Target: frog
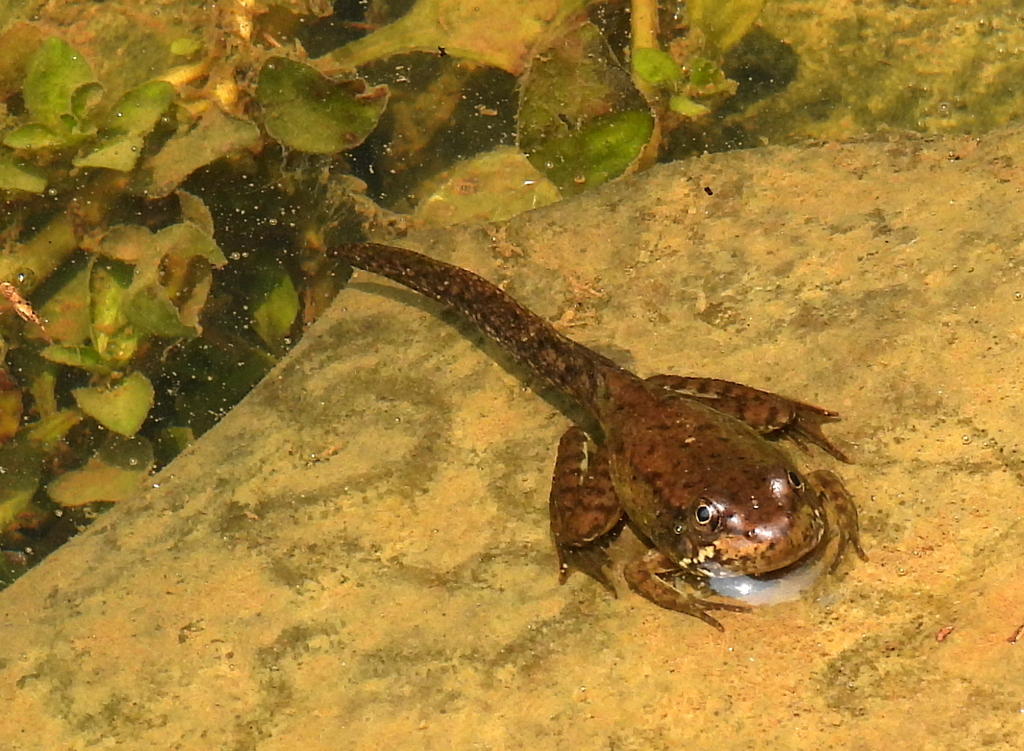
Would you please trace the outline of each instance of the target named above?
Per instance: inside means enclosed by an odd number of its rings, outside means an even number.
[[[551,533],[557,556],[559,582],[563,584],[578,570],[616,596],[608,547],[626,524],[644,544],[644,552],[623,564],[621,575],[630,590],[659,607],[696,618],[721,632],[725,628],[712,612],[748,612],[749,604],[717,596],[710,582],[716,577],[777,575],[832,551],[827,570],[833,573],[850,550],[866,562],[855,501],[837,474],[825,468],[803,473],[775,439],[786,438],[806,453],[815,445],[841,462],[850,463],[849,457],[826,437],[822,426],[840,418],[836,412],[728,380],[664,374],[643,378],[596,351],[574,341],[491,282],[470,271],[405,248],[372,242],[332,245],[326,253],[344,263],[387,278],[447,306],[479,328],[525,370],[568,400],[576,421],[559,440],[548,502]]]

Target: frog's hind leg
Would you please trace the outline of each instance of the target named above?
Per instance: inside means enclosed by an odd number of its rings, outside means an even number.
[[[699,402],[737,418],[762,434],[781,433],[805,450],[808,443],[817,445],[842,462],[851,463],[850,459],[822,433],[822,424],[838,419],[838,413],[744,385],[723,380],[669,375],[657,375],[646,379],[646,383],[663,388],[670,392]]]
[[[612,593],[617,594],[606,572],[610,562],[605,549],[613,530],[619,525],[623,512],[610,478],[607,452],[591,440],[582,429],[573,426],[563,436],[559,444],[549,503],[551,528],[558,555],[560,583],[564,583],[574,568],[592,577]]]

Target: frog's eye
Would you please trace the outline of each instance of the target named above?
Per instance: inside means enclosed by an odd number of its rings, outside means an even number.
[[[802,489],[804,485],[803,481],[797,473],[792,471],[788,471],[787,475],[790,483],[793,488],[798,491]]]
[[[718,520],[718,516],[716,508],[710,503],[706,501],[703,501],[694,508],[694,519],[697,525],[702,528],[714,530],[717,526]]]

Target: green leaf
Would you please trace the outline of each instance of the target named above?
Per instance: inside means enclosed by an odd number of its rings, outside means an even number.
[[[131,284],[126,294],[123,311],[134,332],[143,336],[149,335],[176,338],[196,335],[197,331],[183,324],[180,312],[171,299],[171,293],[164,284],[162,273],[165,261],[177,261],[178,265],[188,262],[196,254],[191,243],[183,243],[184,247],[175,247],[174,236],[166,234],[168,230],[181,229],[185,231],[172,233],[186,239],[197,239],[212,243],[212,239],[196,229],[177,224],[157,233],[145,246],[147,253],[136,264]],[[185,257],[183,262],[179,257],[179,253]]]
[[[81,413],[74,409],[66,409],[48,415],[27,427],[27,436],[34,443],[46,449],[53,449],[63,440],[69,431],[83,419]]]
[[[299,310],[299,297],[290,276],[284,269],[278,268],[267,270],[254,298],[255,308],[253,315],[253,329],[273,351],[281,351],[284,347],[284,341],[288,336]]]
[[[21,149],[37,149],[63,146],[71,140],[70,133],[66,131],[58,132],[49,127],[36,123],[31,123],[14,129],[4,137],[4,144],[12,148]]]
[[[188,259],[197,256],[204,258],[217,268],[221,267],[226,264],[227,260],[211,235],[192,222],[186,221],[168,226],[156,233],[154,240],[155,247],[160,256],[173,256],[184,259]]]
[[[26,107],[33,121],[46,125],[59,132],[68,128],[63,118],[69,116],[75,119],[81,116],[85,99],[91,98],[92,92],[87,89],[89,96],[83,97],[79,90],[94,83],[95,79],[87,62],[71,47],[60,38],[52,38],[45,41],[33,56],[28,69],[23,88],[23,95]]]
[[[685,96],[675,95],[670,98],[669,103],[669,108],[673,111],[690,118],[697,118],[710,112],[709,108],[694,101]]]
[[[148,378],[140,372],[133,372],[113,388],[86,387],[73,390],[72,393],[80,409],[85,413],[110,430],[128,437],[135,435],[141,427],[153,405],[154,389]]]
[[[6,368],[0,366],[0,444],[11,440],[19,431],[24,411],[24,394],[22,389],[11,377]]]
[[[81,368],[90,372],[106,375],[110,373],[111,369],[96,350],[91,347],[82,346],[49,345],[41,351],[41,357],[56,363]]]
[[[374,128],[389,99],[387,86],[368,87],[362,79],[331,81],[309,66],[276,56],[266,62],[260,72],[257,99],[262,108],[268,133],[283,144],[300,151],[328,154],[350,149],[361,144]]]
[[[194,225],[205,234],[212,237],[214,232],[214,224],[211,212],[202,199],[184,190],[178,190],[176,194],[178,198],[183,221]],[[223,254],[219,254],[219,258],[223,258]],[[215,263],[218,267],[223,264]],[[213,258],[209,259],[214,262]]]
[[[647,103],[635,88],[629,75],[617,65],[597,28],[588,23],[561,38],[549,49],[539,54],[520,89],[519,144],[533,165],[558,187],[564,195],[595,187],[623,173],[641,152],[653,133],[654,120]]]
[[[168,426],[160,430],[154,441],[154,453],[157,463],[164,466],[194,443],[195,439],[192,430],[187,427]]]
[[[134,167],[139,157],[143,144],[143,137],[138,135],[124,135],[113,137],[102,143],[84,156],[73,160],[74,167],[100,167],[122,172],[130,172]]]
[[[586,4],[581,0],[505,0],[501,2],[483,3],[478,0],[418,0],[404,16],[335,51],[331,56],[338,66],[350,69],[374,60],[417,51],[437,54],[440,46],[451,56],[500,69],[518,77],[529,64],[539,43],[567,20],[580,15]]]
[[[681,77],[681,72],[679,66],[671,55],[659,49],[647,48],[640,48],[633,51],[632,63],[634,72],[644,80],[654,86],[661,88],[667,88],[679,81]]]
[[[37,168],[15,157],[10,152],[0,151],[0,190],[16,190],[36,194],[40,194],[45,190],[46,182],[45,174]]]
[[[518,149],[510,146],[501,146],[458,163],[440,177],[438,188],[417,206],[415,216],[430,226],[444,227],[459,223],[494,221],[504,221],[518,214],[556,202],[561,199],[558,189],[537,170]]]
[[[689,81],[692,86],[702,89],[724,81],[724,75],[716,64],[709,60],[702,58],[695,58],[690,65]]]
[[[144,136],[152,130],[175,97],[175,88],[165,81],[151,81],[127,92],[121,97],[108,114],[104,123],[104,127],[116,133],[138,136]]]
[[[51,498],[60,505],[67,507],[96,502],[115,502],[125,500],[140,492],[154,463],[154,453],[150,442],[142,437],[126,438],[111,434],[104,443],[82,468],[65,473],[49,483],[46,489]]]
[[[133,283],[125,304],[124,314],[139,334],[176,338],[194,336],[198,333],[183,323],[178,310],[169,298],[166,289],[160,285],[157,278],[139,284]]]
[[[57,368],[50,367],[47,363],[27,373],[22,370],[22,378],[29,376],[29,382],[28,389],[35,403],[35,410],[43,420],[58,412],[57,401],[55,390],[57,379]]]
[[[74,127],[77,121],[83,120],[90,109],[102,99],[103,86],[97,82],[87,83],[76,89],[71,98],[71,114],[63,117],[68,127]]]
[[[593,119],[581,128],[570,132],[558,139],[552,139],[531,154],[531,162],[544,164],[544,173],[565,192],[577,192],[600,185],[623,173],[652,134],[652,120],[648,112],[624,112]]]
[[[138,225],[115,225],[104,233],[95,249],[97,254],[129,264],[137,264],[143,260],[154,256],[153,247],[153,234],[148,228]]]
[[[191,329],[191,335],[197,335],[202,333],[201,316],[212,288],[213,276],[212,271],[209,266],[202,266],[192,263],[190,267],[189,281],[191,282],[191,290],[177,290],[174,296],[182,324]]]
[[[173,55],[182,56],[190,56],[199,51],[202,47],[202,42],[197,39],[192,39],[184,37],[171,42],[170,50]]]
[[[191,337],[201,332],[198,317],[210,287],[210,266],[222,266],[228,262],[209,232],[189,220],[166,227],[154,234],[144,227],[133,225],[114,226],[104,234],[97,247],[97,253],[124,263],[111,262],[110,268],[119,270],[119,287],[123,286],[124,277],[130,272],[131,280],[120,299],[114,299],[118,291],[107,283],[94,292],[94,302],[102,292],[109,313],[95,319],[103,324],[93,328],[104,333],[119,330],[115,312],[122,315],[130,330],[130,336]],[[213,226],[208,211],[199,199],[185,194],[182,199],[184,208],[200,222]],[[94,317],[101,314],[94,304]]]
[[[93,346],[105,361],[117,366],[128,362],[136,351],[139,343],[139,336],[130,326],[124,312],[124,308],[133,273],[130,265],[111,260],[97,259],[92,266],[90,281],[90,301],[91,335]]]

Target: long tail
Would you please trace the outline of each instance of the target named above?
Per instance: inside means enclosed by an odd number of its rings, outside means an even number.
[[[340,245],[328,250],[328,254],[354,266],[386,277],[454,309],[477,326],[518,361],[548,383],[574,399],[580,407],[594,415],[599,373],[602,369],[620,370],[614,362],[558,333],[546,320],[528,310],[493,284],[471,272],[406,249],[374,243]]]

